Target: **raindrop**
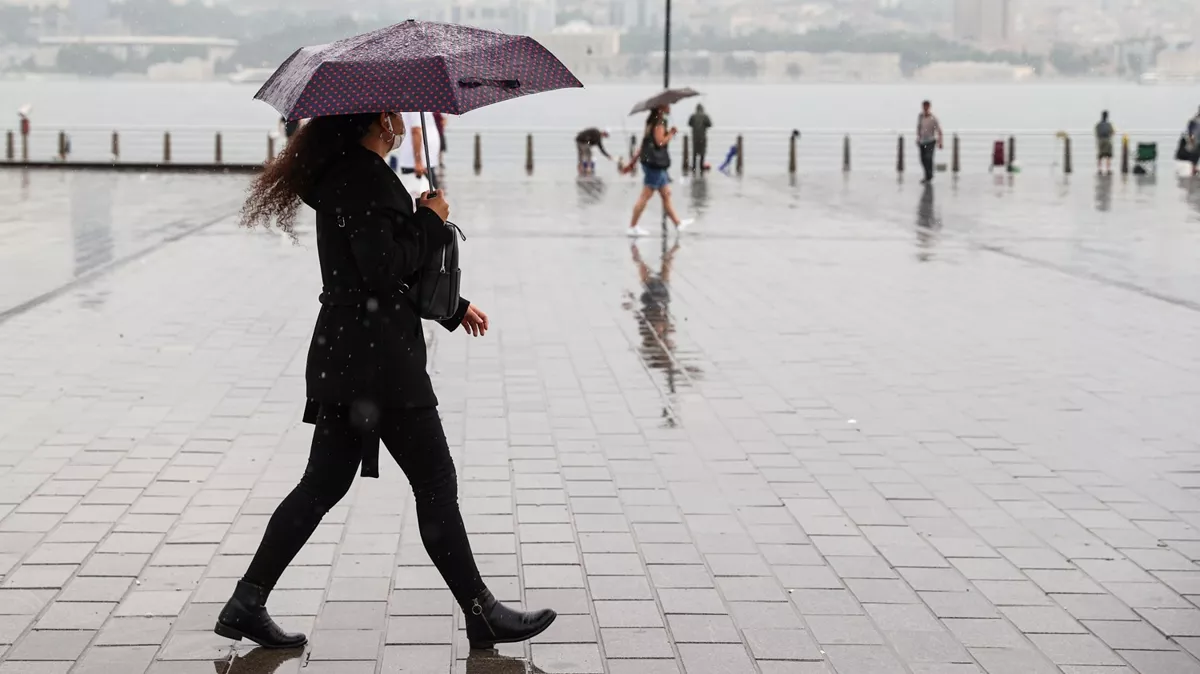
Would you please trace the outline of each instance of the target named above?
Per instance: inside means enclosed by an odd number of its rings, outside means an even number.
[[[856,419],[850,419],[846,422],[849,424],[857,424],[857,423]]]
[[[326,338],[322,335],[318,335],[316,340],[317,344],[323,346],[326,342]]]
[[[326,378],[326,374],[325,372],[321,372],[319,377],[323,379]]]
[[[376,298],[369,298],[366,303],[366,307],[369,312],[374,312],[378,310],[379,304]]]

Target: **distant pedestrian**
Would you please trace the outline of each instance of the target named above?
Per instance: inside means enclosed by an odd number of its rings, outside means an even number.
[[[922,111],[918,118],[917,127],[918,144],[922,165],[924,169],[924,183],[932,182],[934,175],[934,163],[935,149],[943,148],[943,132],[938,119],[931,111],[931,102],[927,100],[922,102]]]
[[[1113,140],[1115,130],[1109,119],[1109,111],[1103,111],[1100,122],[1095,126],[1095,135],[1097,151],[1098,174],[1103,175],[1112,173],[1111,167],[1114,149]]]
[[[422,124],[422,115],[418,112],[404,112],[402,116],[404,128],[408,130],[407,136],[389,157],[389,164],[395,158],[395,166],[400,175],[401,182],[414,200],[430,189],[429,174],[436,171],[435,166],[426,166],[425,143],[425,134],[428,134],[428,152],[432,162],[437,163],[441,150],[441,136],[431,114],[424,115],[424,128]],[[444,192],[444,187],[439,181],[439,190]]]
[[[1200,175],[1198,168],[1200,165],[1200,110],[1188,123],[1187,132],[1189,140],[1189,150],[1193,176]]]
[[[692,169],[693,173],[700,173],[707,170],[706,164],[707,138],[708,129],[712,127],[712,120],[707,114],[702,104],[697,104],[695,111],[688,120],[688,125],[692,131],[693,150]]]
[[[595,147],[606,158],[611,160],[612,158],[603,146],[603,139],[608,138],[610,134],[607,130],[592,127],[579,132],[575,138],[577,150],[577,171],[580,176],[595,175],[595,166],[592,148]]]
[[[691,224],[690,220],[681,220],[675,210],[671,198],[669,170],[670,156],[668,145],[678,132],[677,128],[668,126],[669,106],[663,105],[651,111],[647,119],[641,146],[634,161],[640,161],[643,172],[643,189],[635,204],[628,234],[633,237],[645,236],[649,233],[638,226],[638,222],[649,201],[656,192],[660,195],[668,218],[674,223],[677,232],[681,232]],[[634,162],[631,161],[630,165],[623,170],[627,172],[632,171]]]
[[[19,126],[21,141],[21,161],[28,161],[29,138],[31,131],[30,115],[32,110],[32,105],[26,104],[18,108]]]
[[[445,129],[447,121],[445,115],[439,112],[434,112],[432,115],[439,134],[441,147],[439,152],[437,165],[439,169],[444,168],[444,158],[447,148]]]

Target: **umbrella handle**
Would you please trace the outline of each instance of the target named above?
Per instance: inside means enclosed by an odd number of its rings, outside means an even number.
[[[437,190],[437,185],[436,172],[430,156],[428,138],[425,121],[425,112],[420,112],[420,119],[425,158],[426,172],[429,179],[431,189],[429,194],[430,198],[436,196]]]

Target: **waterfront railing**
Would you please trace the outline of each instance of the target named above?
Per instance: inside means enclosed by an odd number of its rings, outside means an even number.
[[[7,131],[2,166],[101,168],[145,170],[254,171],[286,146],[286,139],[257,127],[129,127],[69,126],[61,128],[35,128],[26,136]],[[706,160],[716,169],[737,148],[728,170],[756,175],[842,171],[919,173],[920,163],[912,129],[857,129],[717,128],[709,133]],[[937,156],[940,171],[976,173],[1000,169],[1043,174],[1093,170],[1097,145],[1090,129],[1050,130],[973,129],[946,133],[944,149]],[[553,128],[531,131],[515,128],[481,128],[453,125],[447,130],[446,164],[455,171],[503,172],[572,170],[576,160],[575,129]],[[1179,132],[1160,129],[1134,129],[1120,132],[1134,152],[1138,143],[1156,143],[1160,162],[1171,162],[1179,139]],[[605,144],[610,154],[628,160],[637,145],[637,130],[615,128]],[[696,146],[681,128],[681,138],[671,146],[676,170],[682,172]],[[1006,151],[1003,166],[993,165],[994,145],[1001,141]],[[1122,142],[1117,138],[1115,166],[1121,165]],[[595,152],[599,174],[609,170]]]

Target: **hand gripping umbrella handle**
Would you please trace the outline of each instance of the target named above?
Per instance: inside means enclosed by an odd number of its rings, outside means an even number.
[[[420,116],[422,139],[424,148],[426,172],[429,179],[431,189],[429,194],[431,197],[435,196],[438,188],[437,185],[436,173],[429,150],[428,135],[426,131],[425,112],[421,111]]]

